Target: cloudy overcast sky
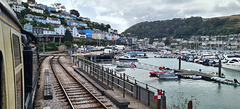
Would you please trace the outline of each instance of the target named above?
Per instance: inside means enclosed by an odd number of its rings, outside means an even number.
[[[36,0],[36,2],[48,5],[55,3],[61,3],[69,10],[73,9],[77,9],[83,17],[89,17],[93,21],[102,22],[100,23],[111,24],[112,28],[117,29],[120,33],[122,32],[131,26],[137,23],[145,21],[164,20],[175,18],[184,18],[194,16],[200,16],[205,18],[231,15],[240,14],[240,0]],[[28,1],[24,0],[22,1]]]

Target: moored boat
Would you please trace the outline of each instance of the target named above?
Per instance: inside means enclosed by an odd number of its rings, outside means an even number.
[[[225,68],[235,70],[240,71],[240,58],[233,58],[229,60],[228,59],[226,63],[222,63],[222,67]]]
[[[163,74],[158,74],[158,77],[161,79],[178,79],[178,75],[170,73],[161,73]]]

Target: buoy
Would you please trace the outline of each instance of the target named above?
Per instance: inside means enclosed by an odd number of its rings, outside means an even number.
[[[164,68],[160,66],[159,69],[160,70],[162,70]]]

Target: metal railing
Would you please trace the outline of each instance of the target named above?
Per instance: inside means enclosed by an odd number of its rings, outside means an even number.
[[[127,93],[129,94],[140,101],[141,102],[149,106],[154,108],[157,107],[158,103],[157,100],[154,99],[154,92],[160,91],[162,93],[160,103],[159,105],[160,109],[166,109],[166,100],[165,91],[154,87],[137,80],[133,77],[124,73],[120,73],[115,71],[112,69],[110,69],[86,59],[78,57],[71,57],[71,61],[82,71],[85,73],[86,73],[97,81],[104,85],[105,88],[112,89],[115,87],[122,89],[123,93],[123,97],[125,97],[126,92]]]

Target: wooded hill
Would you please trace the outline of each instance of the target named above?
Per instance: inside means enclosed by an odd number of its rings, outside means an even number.
[[[132,26],[122,33],[128,36],[136,36],[139,38],[151,38],[151,39],[155,38],[159,38],[173,36],[176,38],[189,38],[190,36],[205,35],[210,35],[208,36],[217,35],[223,35],[236,34],[240,33],[240,15],[237,15],[233,16],[229,16],[214,18],[209,18],[203,19],[202,17],[198,17],[184,18],[185,19],[179,18],[175,18],[171,20],[156,21],[148,22],[149,21],[139,23]]]

